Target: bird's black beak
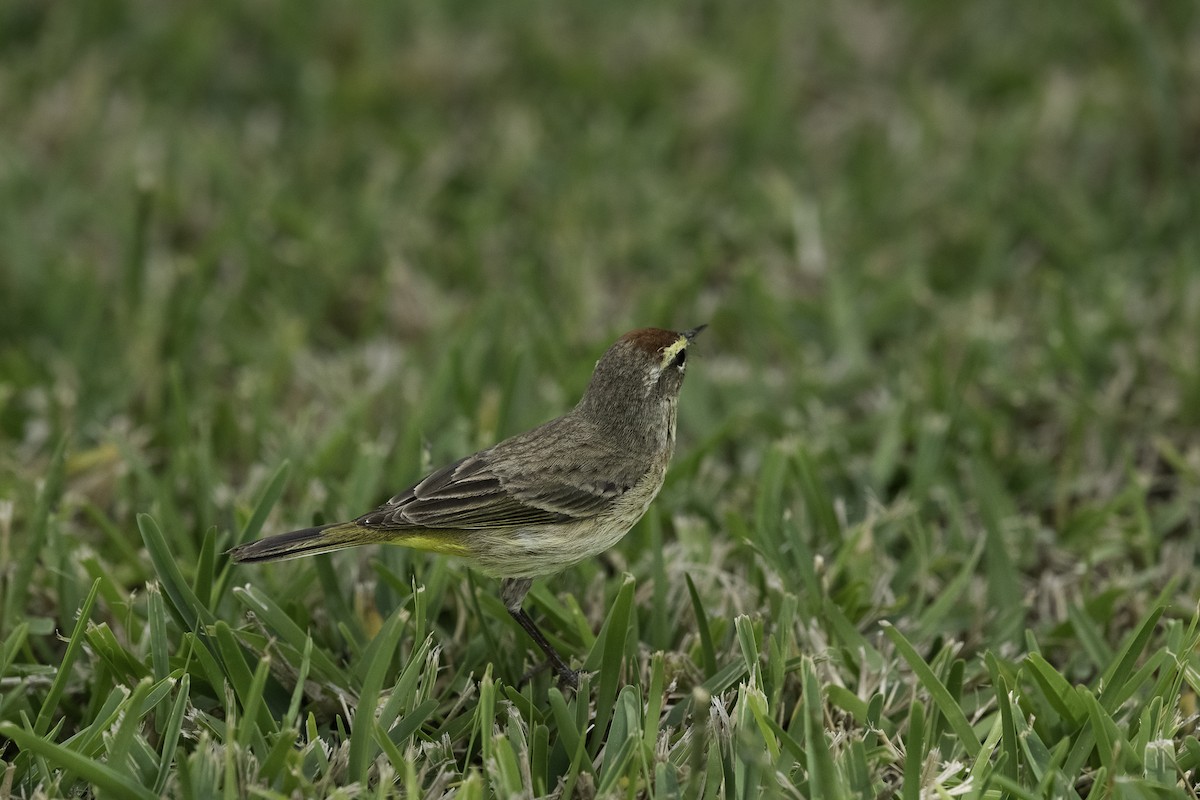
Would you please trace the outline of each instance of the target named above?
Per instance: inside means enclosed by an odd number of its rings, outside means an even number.
[[[709,325],[703,324],[681,333],[682,336],[690,342]]]

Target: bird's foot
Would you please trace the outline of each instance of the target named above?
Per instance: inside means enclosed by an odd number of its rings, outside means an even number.
[[[579,677],[582,673],[582,670],[573,670],[569,668],[557,669],[560,689],[565,688],[569,688],[574,691],[578,691],[579,681]]]

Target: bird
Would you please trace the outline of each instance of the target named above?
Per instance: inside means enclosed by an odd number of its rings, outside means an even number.
[[[251,563],[289,559],[375,543],[386,543],[460,557],[476,570],[500,580],[500,596],[509,613],[545,655],[563,685],[577,689],[578,675],[547,639],[522,605],[534,579],[554,574],[615,546],[639,520],[661,489],[675,447],[677,407],[690,345],[706,324],[680,332],[658,328],[641,328],[622,335],[598,360],[582,398],[568,413],[440,468],[371,511],[352,520],[282,533],[233,547],[228,554],[234,562]]]

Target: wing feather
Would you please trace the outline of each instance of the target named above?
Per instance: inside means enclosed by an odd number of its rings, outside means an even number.
[[[417,529],[473,530],[560,523],[589,518],[604,512],[641,477],[641,473],[622,475],[621,466],[628,462],[614,454],[597,454],[593,448],[571,447],[572,439],[568,437],[542,437],[535,442],[553,442],[553,453],[540,453],[519,437],[443,467],[370,513],[355,521],[361,526],[386,530]],[[597,481],[582,479],[589,472],[617,476],[616,480]],[[539,464],[535,469],[516,470],[515,464]],[[512,450],[522,449],[524,458],[511,458]]]

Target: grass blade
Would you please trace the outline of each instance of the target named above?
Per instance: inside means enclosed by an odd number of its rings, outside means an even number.
[[[132,776],[126,772],[117,770],[105,764],[82,755],[8,722],[0,722],[0,735],[13,741],[23,750],[34,754],[81,778],[93,786],[116,797],[138,800],[155,800],[159,796],[143,786]]]
[[[0,633],[8,634],[19,622],[19,617],[25,613],[29,584],[43,546],[47,541],[51,510],[59,501],[63,488],[65,455],[69,436],[64,433],[59,438],[51,457],[30,523],[26,546],[21,547],[15,563],[12,568],[5,571],[5,590],[3,608],[0,608]]]
[[[100,585],[100,579],[96,579],[93,584],[77,615],[78,622],[75,626],[59,665],[55,678],[43,702],[32,731],[37,735],[44,735],[49,728],[51,717],[58,705],[83,642],[85,632]]]
[[[917,676],[920,682],[930,694],[939,711],[946,719],[969,756],[973,758],[977,756],[981,747],[980,742],[959,705],[954,700],[950,693],[903,635],[889,623],[883,621],[882,625],[886,636],[893,642],[897,650]]]
[[[373,757],[376,746],[373,733],[380,692],[403,632],[404,608],[399,606],[387,620],[369,649],[363,655],[368,659],[356,706],[350,741],[348,772],[351,781],[365,782],[367,778],[367,769]]]
[[[215,621],[207,607],[201,603],[185,580],[172,553],[155,520],[147,514],[139,514],[137,520],[139,529],[169,603],[169,607],[181,626],[189,630],[198,631],[202,624],[210,624]]]
[[[587,670],[599,669],[593,737],[589,746],[589,753],[594,758],[606,741],[606,731],[613,712],[620,684],[627,643],[634,640],[632,608],[635,585],[634,578],[626,575],[586,663]]]

